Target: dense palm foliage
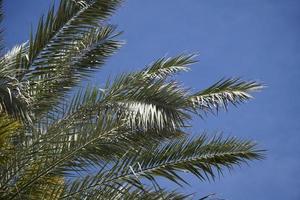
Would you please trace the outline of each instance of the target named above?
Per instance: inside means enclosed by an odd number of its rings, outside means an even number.
[[[59,5],[51,8],[46,16],[41,18],[36,30],[31,33],[28,42],[18,45],[8,52],[3,54],[0,60],[0,183],[0,199],[11,199],[187,199],[191,197],[176,192],[163,189],[156,177],[163,177],[180,185],[187,183],[182,172],[188,172],[203,180],[212,180],[221,173],[223,169],[229,169],[244,162],[261,158],[262,154],[253,142],[218,136],[209,136],[204,134],[191,138],[186,133],[193,117],[197,116],[204,117],[209,113],[215,113],[231,104],[236,105],[251,98],[250,93],[261,88],[261,84],[234,79],[221,80],[206,89],[194,92],[184,87],[174,79],[175,74],[189,70],[189,65],[196,63],[194,55],[180,55],[169,58],[161,58],[139,71],[126,73],[106,81],[103,87],[78,87],[80,82],[96,70],[104,65],[105,61],[121,47],[122,43],[118,38],[120,34],[113,25],[108,23],[108,19],[121,4],[121,0],[61,0]]]

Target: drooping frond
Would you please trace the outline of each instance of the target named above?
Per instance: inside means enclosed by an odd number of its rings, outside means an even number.
[[[176,183],[180,184],[180,181],[187,183],[178,171],[190,172],[201,180],[214,179],[217,174],[222,174],[222,170],[225,168],[231,169],[236,165],[253,160],[262,158],[261,151],[257,149],[256,145],[250,141],[244,141],[233,138],[222,139],[222,137],[215,137],[209,140],[204,135],[193,140],[187,139],[181,139],[172,141],[162,146],[159,146],[152,150],[147,152],[141,151],[140,154],[136,154],[131,157],[129,156],[125,159],[129,164],[121,176],[126,176],[124,180],[130,180],[144,178],[155,182],[155,176],[160,176]],[[130,178],[126,175],[131,174]]]
[[[191,95],[190,100],[191,105],[195,110],[199,109],[203,112],[214,112],[215,110],[219,111],[219,108],[223,108],[227,109],[228,105],[231,104],[236,105],[244,102],[252,98],[251,93],[262,89],[263,87],[262,85],[256,82],[252,81],[243,81],[239,79],[222,79],[208,88]]]
[[[93,177],[87,177],[85,183],[72,188],[72,192],[67,195],[70,196],[90,190],[100,190],[104,185],[129,184],[139,189],[143,189],[142,179],[146,179],[153,182],[154,186],[159,184],[155,178],[158,177],[163,177],[178,184],[181,182],[187,183],[181,172],[189,172],[193,174],[201,180],[214,179],[217,175],[221,174],[224,168],[232,169],[235,165],[239,165],[245,162],[256,159],[262,159],[261,151],[257,149],[255,144],[249,141],[243,141],[232,138],[223,139],[219,136],[208,140],[205,135],[198,138],[193,140],[185,138],[168,142],[161,146],[157,145],[151,149],[124,154],[123,158],[106,168],[101,170],[98,174]]]

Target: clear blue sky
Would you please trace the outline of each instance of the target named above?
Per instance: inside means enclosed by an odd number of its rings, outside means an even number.
[[[200,62],[193,67],[191,72],[179,77],[186,85],[196,89],[200,89],[223,77],[241,77],[245,79],[254,79],[264,83],[269,86],[262,92],[255,95],[256,99],[237,108],[231,108],[229,113],[222,112],[218,117],[210,116],[205,120],[197,119],[192,133],[223,131],[225,135],[232,135],[255,140],[264,148],[268,150],[266,160],[252,163],[236,169],[219,180],[211,183],[203,183],[191,177],[192,187],[186,187],[185,190],[203,195],[210,193],[217,193],[220,198],[235,200],[300,200],[300,93],[300,0],[150,0],[127,0],[113,19],[113,23],[118,24],[120,29],[126,31],[121,37],[128,42],[118,54],[109,61],[103,73],[98,73],[95,77],[95,82],[102,82],[105,78],[104,74],[109,73],[115,74],[123,71],[136,69],[149,63],[160,56],[171,55],[182,52],[198,52]],[[6,42],[8,47],[27,40],[31,24],[35,27],[38,18],[48,7],[50,0],[4,0],[6,17]]]

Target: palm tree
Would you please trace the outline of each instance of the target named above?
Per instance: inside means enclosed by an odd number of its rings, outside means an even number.
[[[193,137],[187,135],[187,128],[195,116],[205,117],[209,113],[215,113],[231,104],[236,105],[251,98],[250,93],[263,88],[259,83],[237,79],[223,79],[206,89],[194,92],[184,87],[175,80],[175,74],[189,70],[190,65],[196,62],[194,54],[184,54],[168,58],[161,58],[139,71],[125,73],[107,81],[102,88],[89,86],[80,88],[80,81],[88,79],[93,72],[103,66],[106,60],[118,50],[123,43],[119,38],[120,32],[107,20],[121,4],[122,0],[61,0],[57,7],[53,6],[45,17],[41,17],[37,29],[30,34],[29,41],[16,47],[1,56],[0,63],[0,170],[0,197],[7,200],[16,199],[189,199],[188,195],[162,188],[156,177],[163,177],[181,186],[187,182],[182,172],[189,172],[203,181],[212,180],[224,170],[251,160],[263,158],[262,151],[251,141],[215,136],[209,137],[205,134]]]

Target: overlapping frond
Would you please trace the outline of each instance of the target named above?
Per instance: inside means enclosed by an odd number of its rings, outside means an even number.
[[[176,82],[165,82],[161,80],[154,81],[147,81],[143,74],[135,74],[125,75],[118,78],[107,90],[106,95],[108,99],[112,98],[112,102],[116,102],[119,106],[124,108],[127,112],[123,113],[132,125],[130,126],[140,127],[146,129],[149,127],[156,127],[158,130],[166,127],[173,129],[180,126],[184,126],[184,121],[189,119],[189,115],[180,109],[184,104],[187,93],[187,91]]]
[[[199,114],[218,111],[222,107],[227,108],[229,104],[236,105],[251,98],[251,93],[262,88],[260,83],[235,79],[224,79],[203,90],[195,92],[185,88],[181,83],[169,78],[180,72],[188,71],[190,65],[196,63],[194,54],[182,54],[177,56],[160,58],[140,71],[123,74],[107,82],[102,88],[88,87],[75,94],[72,99],[65,98],[69,91],[83,79],[89,77],[94,70],[102,66],[108,58],[120,48],[122,42],[117,39],[120,33],[107,20],[120,4],[122,0],[61,0],[58,7],[53,6],[45,17],[41,18],[36,31],[32,33],[29,42],[16,47],[0,58],[0,199],[146,199],[189,199],[189,196],[161,189],[156,177],[162,177],[181,185],[188,182],[183,175],[184,171],[190,173],[202,180],[213,180],[225,170],[249,161],[262,158],[262,151],[251,141],[217,137],[210,139],[204,135],[192,139],[187,137],[186,128],[195,113]],[[10,138],[22,124],[11,117],[25,119],[21,131],[22,137]],[[3,15],[0,9],[0,22]],[[29,123],[32,116],[34,123]]]
[[[30,103],[30,98],[28,92],[28,83],[24,82],[20,82],[17,77],[21,71],[20,67],[20,63],[24,62],[26,59],[26,53],[25,55],[26,49],[25,44],[14,47],[13,49],[3,56],[0,60],[0,112],[4,112],[17,118],[21,119],[25,119],[29,120],[28,108]]]
[[[81,41],[78,41],[73,44],[72,51],[65,59],[57,59],[61,62],[65,62],[58,65],[53,65],[54,68],[59,67],[55,70],[51,70],[47,72],[47,69],[36,70],[33,74],[33,76],[41,76],[40,78],[35,80],[35,84],[31,87],[34,92],[33,95],[37,97],[34,104],[37,110],[36,112],[46,110],[57,103],[58,97],[63,96],[70,88],[78,83],[82,78],[88,76],[96,68],[101,66],[110,55],[111,55],[120,47],[121,43],[113,38],[117,37],[114,32],[114,27],[108,26],[92,30],[85,34]]]
[[[18,191],[11,191],[16,195],[27,195],[33,185],[37,184],[49,175],[54,176],[70,176],[73,172],[82,173],[87,171],[90,166],[100,167],[107,162],[112,166],[115,161],[120,160],[113,168],[106,170],[106,174],[99,174],[91,180],[92,185],[88,185],[89,181],[85,181],[82,187],[93,188],[102,183],[120,184],[124,182],[140,189],[144,186],[140,181],[139,177],[152,181],[156,184],[155,177],[161,176],[180,184],[185,181],[178,172],[184,170],[192,173],[202,180],[214,178],[216,173],[221,173],[223,167],[231,168],[233,165],[237,165],[244,161],[260,158],[259,152],[255,150],[255,145],[247,141],[240,141],[233,139],[222,140],[216,137],[207,143],[205,136],[191,141],[184,139],[173,139],[182,134],[185,122],[191,119],[191,112],[197,109],[205,110],[193,101],[194,95],[190,95],[190,91],[184,89],[177,82],[165,80],[158,75],[149,79],[146,73],[153,74],[155,70],[144,70],[119,76],[112,82],[108,82],[104,89],[90,88],[77,94],[73,99],[68,107],[61,112],[57,112],[51,123],[45,124],[41,127],[40,137],[18,156],[23,157],[21,174],[26,177],[32,177],[28,180],[18,180]],[[222,101],[239,102],[242,97],[246,98],[251,97],[247,92],[260,86],[254,83],[240,83],[236,81],[225,81],[225,83],[218,83],[212,87],[197,94],[208,101],[218,92],[223,93],[230,91],[235,94],[244,95],[235,99],[230,96],[224,96]],[[184,61],[179,61],[178,57],[169,60],[177,61],[184,66],[190,62],[180,56]],[[170,142],[163,147],[159,144],[169,138]],[[31,170],[31,165],[40,167],[36,170]],[[161,73],[156,68],[156,73]]]
[[[144,75],[146,74],[143,70],[142,72],[126,74],[118,77],[112,82],[107,84],[103,89],[93,88],[91,89],[87,88],[85,92],[80,91],[71,101],[68,107],[62,111],[57,110],[55,114],[64,117],[58,123],[69,123],[75,120],[79,121],[96,118],[99,112],[112,112],[116,114],[119,120],[121,119],[127,121],[128,125],[134,129],[139,129],[144,130],[156,128],[157,129],[170,129],[174,130],[179,127],[183,127],[185,120],[190,118],[189,114],[182,110],[186,103],[187,91],[176,82],[166,82],[162,80],[149,81],[149,79]]]
[[[65,181],[63,176],[55,175],[57,176],[50,174],[49,176],[48,174],[42,177],[38,180],[32,184],[32,185],[29,189],[24,192],[23,190],[21,194],[18,188],[23,182],[25,182],[30,181],[32,177],[31,175],[39,171],[40,166],[42,165],[36,165],[32,164],[27,168],[29,169],[31,173],[24,174],[21,179],[19,179],[16,183],[16,188],[13,190],[8,192],[11,192],[11,194],[6,194],[8,195],[7,199],[8,198],[16,193],[19,193],[17,198],[34,199],[53,200],[57,200],[62,195],[64,186],[65,186]]]
[[[92,71],[93,67],[98,67],[102,65],[107,58],[120,48],[121,42],[115,39],[118,34],[112,26],[103,25],[99,26],[99,22],[107,19],[115,10],[120,4],[120,0],[107,0],[103,1],[99,0],[77,2],[68,0],[62,0],[55,14],[54,7],[50,10],[45,21],[41,18],[37,31],[36,36],[31,39],[29,43],[29,61],[27,65],[30,73],[26,73],[26,79],[31,80],[31,88],[32,94],[35,98],[33,106],[35,113],[42,113],[48,110],[57,103],[60,98],[65,95],[65,92],[75,85],[81,80],[82,76],[86,75]]]
[[[9,197],[13,198],[19,195],[27,195],[30,188],[40,181],[45,177],[50,175],[55,176],[66,175],[70,172],[74,172],[83,170],[91,164],[94,154],[89,154],[88,148],[108,135],[113,134],[115,135],[118,127],[116,123],[110,122],[108,116],[99,121],[97,126],[90,126],[86,125],[79,130],[75,130],[78,134],[69,136],[67,132],[61,133],[60,137],[42,137],[25,149],[28,151],[19,152],[18,156],[23,159],[19,161],[22,168],[17,169],[21,175],[22,174],[21,178],[17,183],[18,191],[12,191]],[[30,177],[30,179],[24,179],[23,177]],[[33,171],[32,166],[37,166]],[[100,154],[99,156],[103,158]],[[83,134],[88,133],[90,134]]]
[[[107,39],[110,34],[111,36],[111,30],[100,27],[100,30],[105,32],[99,33],[99,31],[95,31],[99,26],[99,22],[107,19],[115,10],[119,6],[120,0],[108,0],[100,1],[102,0],[81,1],[85,3],[79,4],[77,1],[63,0],[62,1],[55,15],[53,7],[49,12],[45,23],[42,18],[34,40],[33,38],[30,43],[30,52],[29,57],[31,61],[32,72],[37,73],[49,73],[51,69],[65,62],[77,47],[75,46],[81,43],[86,49],[86,45],[96,45],[95,43],[104,42],[100,40]],[[88,37],[92,38],[92,43],[86,39]],[[87,40],[88,44],[83,43]],[[104,54],[106,52],[100,52]]]
[[[112,14],[119,5],[121,1],[117,0],[108,0],[102,1],[98,0],[86,1],[82,1],[62,0],[56,10],[53,6],[49,11],[45,19],[43,16],[40,20],[36,33],[32,34],[28,43],[15,48],[1,59],[4,68],[14,72],[16,81],[26,85],[31,97],[30,111],[37,117],[53,108],[66,93],[81,80],[96,68],[104,64],[105,60],[121,47],[122,42],[116,40],[117,33],[114,26],[106,24],[105,20]]]
[[[72,187],[69,192],[68,197],[91,190],[101,190],[101,187],[109,185],[119,185],[128,184],[133,186],[140,190],[144,190],[143,178],[151,181],[155,186],[160,184],[154,178],[160,176],[181,185],[181,182],[187,183],[180,172],[189,172],[193,174],[201,180],[214,179],[217,175],[222,174],[222,170],[225,168],[231,169],[235,165],[239,165],[250,160],[261,159],[262,157],[261,151],[257,149],[255,144],[249,141],[243,141],[232,138],[221,139],[223,137],[215,137],[209,140],[204,136],[192,140],[187,138],[179,139],[163,144],[162,146],[158,144],[151,149],[143,150],[136,152],[128,152],[123,157],[114,164],[104,167],[94,176],[88,176],[85,180],[81,180]]]
[[[76,1],[66,0],[61,0],[56,13],[54,6],[49,10],[46,18],[42,17],[39,22],[37,28],[36,33],[31,33],[29,45],[29,62],[23,67],[29,69],[33,65],[35,65],[36,60],[38,60],[43,51],[56,36],[59,32],[63,30],[65,25],[80,11],[81,5],[77,4]]]
[[[14,119],[13,119],[9,116],[2,113],[1,115],[0,113],[0,169],[3,170],[2,167],[11,157],[14,153],[13,153],[15,149],[12,143],[13,143],[12,137],[16,136],[18,129],[20,129],[21,125],[20,122]]]

